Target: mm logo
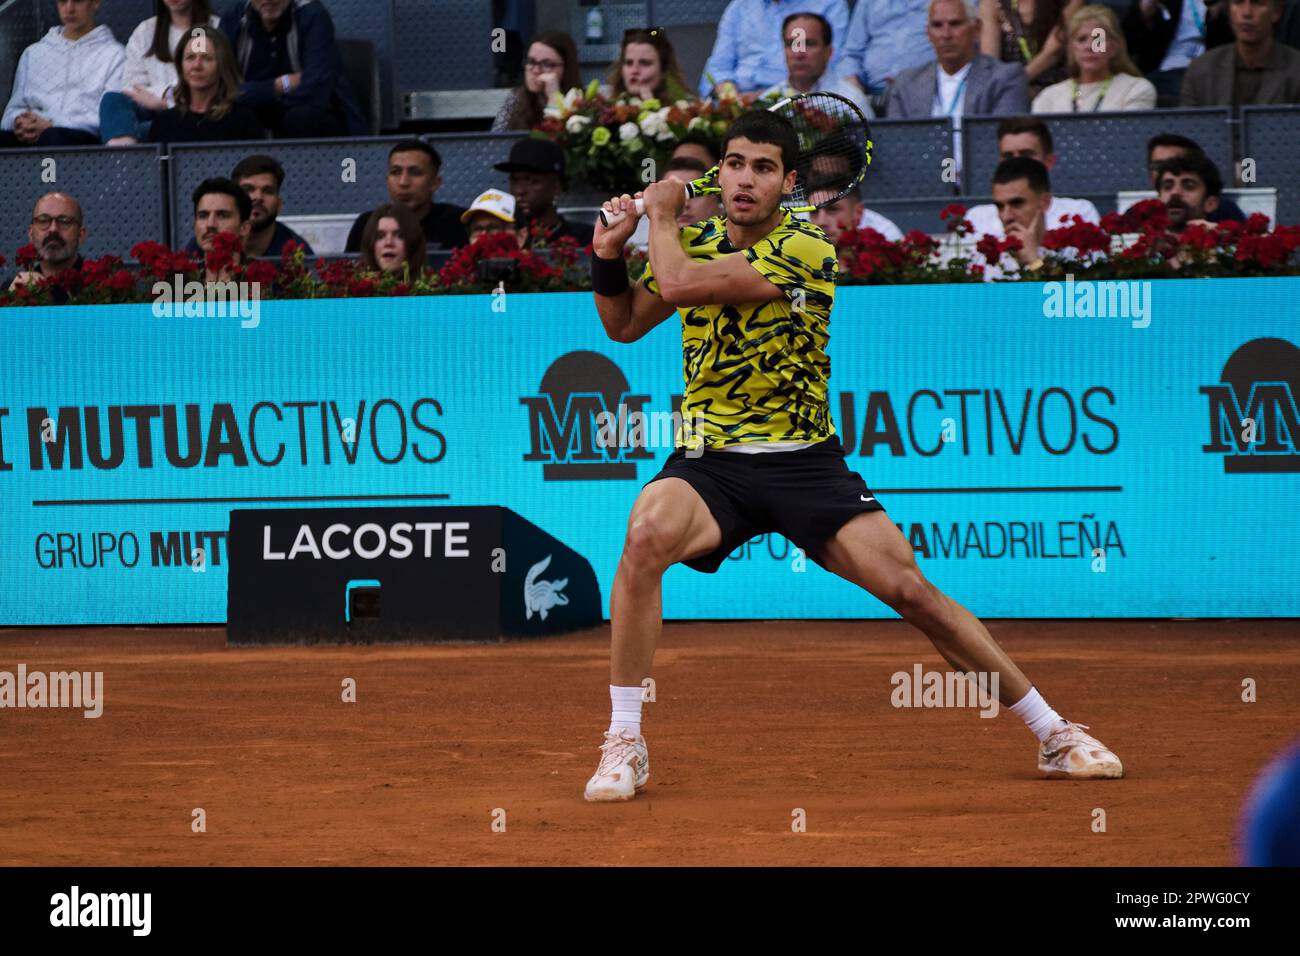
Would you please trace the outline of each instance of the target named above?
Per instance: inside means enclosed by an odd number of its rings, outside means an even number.
[[[567,353],[552,363],[543,376],[538,395],[520,397],[520,402],[528,410],[530,449],[523,459],[530,462],[544,462],[543,480],[636,480],[636,461],[654,459],[643,436],[629,444],[600,441],[600,424],[611,416],[622,421],[631,415],[641,415],[651,396],[631,394],[628,382],[618,366],[606,356],[588,350]]]
[[[1223,455],[1225,473],[1263,473],[1300,472],[1300,408],[1296,405],[1300,391],[1300,348],[1282,339],[1262,338],[1248,342],[1235,351],[1224,366],[1220,384],[1201,386],[1199,390],[1208,400],[1208,443],[1202,446],[1203,452]]]

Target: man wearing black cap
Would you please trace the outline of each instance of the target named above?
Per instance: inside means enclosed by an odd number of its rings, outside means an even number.
[[[529,245],[567,236],[573,238],[580,247],[591,244],[595,225],[570,221],[559,215],[554,202],[564,188],[564,158],[560,147],[551,141],[530,137],[516,141],[511,148],[508,161],[495,165],[495,169],[509,173],[509,188],[516,201],[518,220],[529,224]]]

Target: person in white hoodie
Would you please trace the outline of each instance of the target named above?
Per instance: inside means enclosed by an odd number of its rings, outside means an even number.
[[[105,90],[120,89],[126,51],[107,26],[95,26],[95,18],[102,0],[57,0],[61,26],[52,28],[42,39],[22,52],[15,76],[12,95],[0,121],[0,148],[94,144],[99,142],[99,104]]]
[[[174,106],[178,75],[173,53],[183,34],[193,26],[205,24],[217,28],[219,17],[212,12],[209,0],[154,0],[155,15],[141,22],[132,33],[126,45],[126,63],[120,90],[105,92],[100,104],[100,137],[109,146],[130,145],[146,140],[153,116]]]

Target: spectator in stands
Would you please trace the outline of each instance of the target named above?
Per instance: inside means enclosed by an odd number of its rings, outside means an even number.
[[[333,21],[321,0],[238,0],[220,19],[220,29],[231,42],[244,81],[240,100],[257,112],[260,124],[279,138],[293,138],[368,135],[369,126],[344,72],[342,58],[336,45]]]
[[[440,173],[442,158],[435,148],[420,140],[412,139],[397,143],[390,151],[388,162],[387,187],[390,199],[411,209],[422,226],[429,248],[453,248],[466,242],[466,234],[460,219],[463,209],[455,205],[434,202],[434,196],[443,183]],[[362,213],[354,223],[346,242],[346,252],[359,252],[362,248],[362,235],[371,213]]]
[[[206,25],[215,29],[220,19],[211,12],[209,0],[154,0],[155,14],[138,25],[132,33],[126,47],[126,61],[122,80],[123,90],[106,92],[100,102],[100,137],[109,146],[132,145],[143,139],[155,114],[173,106],[178,73],[174,52],[182,37],[194,25]]]
[[[881,95],[902,71],[924,65],[932,60],[934,52],[927,34],[928,0],[872,0],[872,2],[858,2],[853,10],[844,44],[842,64],[836,64],[843,74],[859,84],[870,95]]]
[[[574,239],[580,247],[590,245],[595,225],[567,220],[557,212],[555,201],[565,187],[563,153],[558,145],[548,140],[529,137],[517,141],[513,144],[507,161],[495,165],[495,169],[509,174],[510,190],[516,201],[519,218],[528,225],[528,242],[530,246],[566,236]]]
[[[1223,184],[1219,172],[1213,163],[1201,153],[1190,153],[1184,156],[1162,162],[1157,172],[1157,179],[1159,199],[1167,208],[1171,231],[1180,232],[1195,221],[1209,225],[1207,216],[1217,208]]]
[[[688,198],[676,221],[679,228],[705,220],[722,213],[722,207],[718,195],[703,195]],[[716,162],[706,162],[695,156],[683,155],[670,159],[663,179],[673,179],[685,184],[704,176]],[[628,243],[638,251],[647,251],[649,242],[649,216],[642,216]]]
[[[581,86],[577,50],[571,37],[563,31],[546,31],[534,37],[526,50],[524,84],[514,89],[504,102],[492,125],[493,131],[534,128],[542,121],[544,109],[551,97]]]
[[[721,17],[712,51],[704,67],[698,90],[702,98],[713,95],[715,87],[729,82],[741,93],[759,91],[784,81],[786,72],[782,52],[783,20],[792,13],[812,13],[820,15],[830,23],[834,34],[844,36],[848,28],[849,12],[846,0],[730,0]],[[831,68],[838,68],[842,55],[832,57]]]
[[[1159,193],[1159,167],[1164,161],[1194,153],[1205,155],[1203,150],[1195,141],[1178,134],[1159,134],[1149,140],[1147,146],[1147,159],[1152,189]],[[1212,222],[1232,220],[1244,222],[1247,217],[1243,210],[1232,200],[1225,196],[1221,196],[1215,209],[1207,212],[1206,218]]]
[[[788,96],[815,91],[827,91],[837,93],[851,100],[870,118],[875,115],[869,100],[859,85],[830,70],[829,65],[833,55],[833,29],[827,19],[819,14],[797,13],[787,16],[783,24],[784,53],[787,72],[786,78],[763,92],[763,96]]]
[[[1000,115],[1022,113],[1029,107],[1024,66],[1001,62],[976,51],[975,40],[978,24],[974,14],[974,0],[931,0],[926,30],[936,58],[923,65],[903,70],[890,88],[887,100],[887,115],[890,119],[952,116],[957,124],[963,115]]]
[[[610,66],[607,85],[603,89],[604,94],[611,97],[636,97],[643,100],[655,98],[665,105],[692,98],[685,81],[673,47],[662,28],[647,29],[630,29],[624,32],[619,55]]]
[[[719,164],[719,143],[710,136],[700,131],[689,131],[681,137],[670,156],[670,161],[684,157],[691,157],[704,164],[706,171]]]
[[[251,204],[249,236],[245,245],[246,255],[250,258],[265,256],[280,257],[286,243],[292,241],[303,247],[305,254],[311,256],[315,253],[304,238],[277,218],[284,206],[282,191],[285,175],[282,165],[270,155],[251,155],[242,160],[232,169],[231,178],[248,196]]]
[[[99,103],[106,91],[120,88],[126,52],[107,26],[94,25],[101,0],[59,0],[57,7],[61,25],[53,28],[42,38],[22,52],[14,78],[11,97],[0,121],[0,148],[99,144]]]
[[[1189,65],[1182,85],[1181,105],[1185,107],[1230,106],[1300,103],[1300,51],[1274,40],[1273,31],[1282,14],[1284,0],[1231,0],[1228,13],[1235,42],[1209,50]]]
[[[250,232],[251,200],[237,184],[226,178],[214,177],[202,182],[193,192],[194,214],[194,235],[198,246],[205,257],[217,251],[217,236],[222,233],[236,236],[241,248],[246,247]],[[206,281],[223,281],[229,278],[229,267],[214,269],[205,267]],[[236,250],[231,265],[239,264],[243,257]]]
[[[1067,73],[1070,78],[1046,88],[1033,100],[1032,113],[1049,113],[1147,110],[1155,108],[1156,88],[1143,77],[1128,55],[1126,43],[1116,15],[1111,8],[1098,4],[1089,4],[1078,9],[1067,23]]]
[[[1001,161],[996,168],[992,183],[992,194],[1004,236],[1019,238],[1022,247],[1009,255],[1013,261],[1009,271],[1020,269],[1034,271],[1043,265],[1042,239],[1047,228],[1046,217],[1051,205],[1050,182],[1047,167],[1038,160],[1026,157],[1015,157]],[[985,271],[986,281],[1004,277],[1003,265],[1008,257],[1004,254],[1002,263],[991,264]]]
[[[427,260],[427,246],[424,232],[420,222],[410,208],[400,202],[382,205],[368,215],[362,236],[361,267],[377,272],[405,272],[409,278],[417,277],[424,271]]]
[[[1178,104],[1186,67],[1208,49],[1233,41],[1227,15],[1228,0],[1132,0],[1123,22],[1127,46],[1137,66],[1155,86],[1162,106]]]
[[[516,222],[515,215],[516,204],[513,195],[497,189],[489,189],[479,195],[461,217],[468,235],[468,243],[473,243],[483,235],[508,232],[514,234],[521,248],[526,245],[526,227],[520,228]]]
[[[24,285],[32,286],[69,268],[79,269],[83,262],[79,249],[86,236],[82,208],[72,196],[58,192],[51,192],[42,196],[36,203],[28,229],[28,239],[36,250],[39,260],[34,269],[19,272],[8,286],[12,290]],[[68,297],[68,290],[57,287],[51,291],[55,304],[66,304]]]
[[[1017,63],[1024,66],[1032,97],[1048,86],[1066,79],[1065,68],[1064,23],[1082,4],[1084,0],[980,0],[980,48],[983,53],[1007,63]]]
[[[156,115],[150,126],[147,141],[159,143],[216,142],[265,138],[265,133],[254,111],[239,100],[241,77],[230,44],[221,32],[200,26],[188,31],[177,45],[174,55],[179,67],[174,106]]]
[[[838,246],[841,235],[850,230],[872,229],[891,242],[903,239],[902,231],[889,219],[865,207],[860,185],[854,185],[846,196],[813,211],[809,217],[811,222],[820,227],[830,240]],[[810,201],[817,202],[823,198],[815,183],[810,190]]]
[[[998,147],[1000,160],[1022,157],[1038,160],[1049,172],[1055,167],[1057,160],[1050,131],[1046,123],[1036,117],[1016,117],[1003,120],[998,127]],[[1100,223],[1099,213],[1092,201],[1052,195],[1046,214],[1046,229],[1055,229],[1070,224],[1070,217],[1078,216],[1088,222]],[[973,235],[993,235],[999,238],[1004,236],[1001,217],[996,205],[989,203],[971,206],[964,217],[971,223]]]

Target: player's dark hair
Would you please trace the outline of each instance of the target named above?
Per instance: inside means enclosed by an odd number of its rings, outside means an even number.
[[[721,153],[725,158],[731,139],[744,138],[754,143],[775,145],[780,148],[784,174],[796,168],[799,152],[798,136],[792,124],[782,116],[765,110],[755,110],[742,115],[732,123],[722,142]]]
[[[195,214],[199,203],[204,196],[212,194],[220,194],[229,196],[235,201],[239,214],[240,223],[247,221],[251,217],[252,203],[246,192],[234,182],[224,177],[213,177],[202,181],[192,194]]]
[[[997,130],[997,138],[1000,144],[1001,139],[1009,135],[1031,134],[1038,137],[1045,155],[1051,155],[1054,151],[1053,139],[1046,123],[1037,117],[1030,116],[1008,117],[1001,121]]]
[[[1196,151],[1177,157],[1173,157],[1158,164],[1156,171],[1157,190],[1160,182],[1167,173],[1176,176],[1190,173],[1199,177],[1205,185],[1207,197],[1220,196],[1223,188],[1223,180],[1215,164],[1201,152]]]
[[[831,24],[823,15],[811,12],[797,12],[784,17],[781,34],[783,38],[790,22],[796,19],[813,19],[819,23],[823,32],[823,41],[826,46],[832,46],[833,33]]]
[[[1037,160],[1029,157],[1013,157],[1000,162],[995,170],[992,181],[993,185],[1003,185],[1023,179],[1027,180],[1031,190],[1037,193],[1045,193],[1050,191],[1050,180],[1046,166]]]
[[[1171,133],[1161,133],[1148,140],[1146,150],[1147,157],[1150,157],[1155,148],[1162,146],[1169,147],[1177,147],[1192,152],[1202,152],[1201,146],[1193,140],[1183,135]]]
[[[441,156],[435,148],[426,142],[418,139],[409,139],[398,142],[390,151],[388,157],[390,163],[395,154],[402,152],[420,152],[429,157],[435,174],[439,172],[442,164]]]
[[[269,174],[275,177],[278,189],[282,187],[285,177],[285,171],[283,167],[277,160],[270,156],[262,154],[256,154],[244,158],[232,170],[230,178],[238,184],[242,179],[257,175]]]

